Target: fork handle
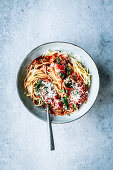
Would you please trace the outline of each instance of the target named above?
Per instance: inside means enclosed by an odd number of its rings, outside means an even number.
[[[54,141],[52,128],[50,115],[49,112],[49,107],[47,105],[47,120],[48,130],[49,140],[50,150],[55,150]]]

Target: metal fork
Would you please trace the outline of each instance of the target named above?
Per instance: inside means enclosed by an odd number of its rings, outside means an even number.
[[[48,130],[49,140],[50,150],[55,150],[54,141],[52,127],[51,122],[51,118],[49,112],[49,108],[47,104],[47,120]]]

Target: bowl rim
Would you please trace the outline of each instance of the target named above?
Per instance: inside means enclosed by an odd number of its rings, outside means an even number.
[[[30,54],[31,53],[38,48],[44,45],[55,43],[63,43],[72,45],[79,48],[89,55],[89,56],[93,61],[96,67],[98,75],[98,81],[99,79],[98,84],[99,82],[98,87],[97,95],[95,99],[95,100],[91,106],[87,111],[88,112],[86,112],[82,115],[79,117],[69,121],[61,122],[53,122],[53,121],[50,123],[57,124],[65,124],[70,123],[81,118],[87,114],[85,113],[88,113],[95,103],[96,100],[100,89],[100,78],[97,66],[94,61],[94,60],[88,52],[81,47],[73,43],[68,42],[64,41],[54,41],[50,42],[44,43],[40,45],[39,45],[29,52],[26,56],[26,58],[25,56],[21,64],[20,65],[17,75],[16,84],[18,95],[22,103],[24,104],[25,108],[27,108],[27,110],[39,119],[45,121],[43,122],[47,122],[47,121],[40,117],[39,117],[34,113],[29,110],[24,103],[20,95],[18,85],[19,74],[21,67],[21,66],[24,61]]]

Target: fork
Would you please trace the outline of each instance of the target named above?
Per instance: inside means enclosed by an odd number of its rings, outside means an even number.
[[[47,104],[47,124],[48,128],[49,142],[51,152],[53,150],[55,150],[54,141],[52,127],[51,122],[51,118],[49,112],[49,108]]]

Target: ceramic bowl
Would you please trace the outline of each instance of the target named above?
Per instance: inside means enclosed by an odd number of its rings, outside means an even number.
[[[98,94],[99,88],[99,76],[97,68],[94,62],[90,56],[85,50],[78,46],[70,43],[64,42],[51,42],[39,46],[37,47],[28,54],[23,61],[20,67],[17,77],[17,87],[20,98],[27,109],[37,117],[42,120],[46,121],[46,112],[43,107],[38,107],[34,106],[31,98],[26,96],[25,93],[24,84],[24,80],[26,76],[26,68],[31,62],[33,60],[38,57],[44,53],[49,50],[53,50],[52,51],[56,50],[64,52],[64,51],[69,53],[76,57],[85,67],[89,69],[89,73],[92,75],[91,78],[91,85],[88,98],[88,101],[82,105],[80,109],[69,116],[68,115],[64,116],[53,116],[52,114],[52,123],[65,123],[70,122],[74,120],[76,120],[81,117],[87,113],[94,103]]]

